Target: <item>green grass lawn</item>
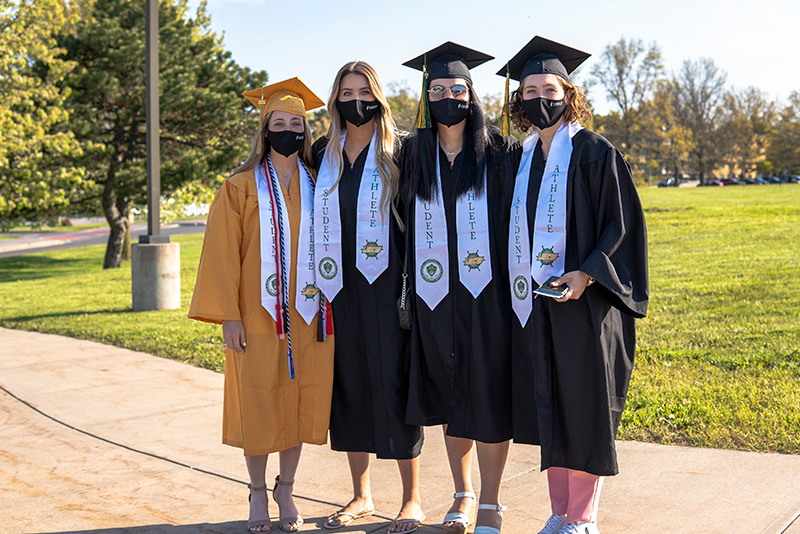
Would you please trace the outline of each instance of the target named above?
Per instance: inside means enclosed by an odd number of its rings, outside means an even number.
[[[648,317],[638,322],[638,357],[619,437],[662,443],[800,454],[800,184],[777,186],[640,190],[647,217],[650,253],[651,299]],[[182,282],[182,309],[171,311],[131,313],[130,268],[102,271],[103,245],[0,259],[0,326],[55,333],[136,349],[220,371],[223,363],[221,328],[186,319],[203,236],[194,234],[172,237],[181,244]]]
[[[59,232],[70,232],[105,227],[109,226],[104,222],[101,223],[79,224],[68,226],[63,226],[59,225],[53,226],[45,225],[36,227],[32,226],[19,226],[9,229],[9,232],[20,233],[25,234],[29,233],[33,234]]]
[[[115,345],[188,362],[203,367],[219,371],[223,370],[224,356],[220,327],[187,319],[187,315],[203,238],[202,233],[172,236],[172,241],[181,243],[181,309],[175,310],[132,313],[131,308],[131,274],[129,263],[119,269],[103,270],[102,263],[105,245],[99,245],[0,259],[0,326],[53,333]]]
[[[800,453],[800,185],[789,184],[780,186],[673,189],[648,189],[640,192],[647,218],[650,261],[650,304],[648,317],[638,322],[638,358],[620,434],[625,439],[763,451]]]

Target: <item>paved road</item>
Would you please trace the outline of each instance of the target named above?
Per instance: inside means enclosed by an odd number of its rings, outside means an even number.
[[[15,238],[0,239],[0,258],[24,255],[39,252],[92,245],[104,244],[108,241],[109,227],[103,227],[84,230],[76,230],[65,232],[22,232],[6,233],[2,235],[11,235]],[[192,221],[161,226],[161,235],[173,235],[189,233],[203,233],[205,229],[205,221]],[[133,243],[138,242],[139,236],[147,233],[147,223],[137,223],[132,226],[131,235]]]

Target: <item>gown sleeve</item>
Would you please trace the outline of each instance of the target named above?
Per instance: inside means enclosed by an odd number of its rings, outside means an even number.
[[[239,290],[241,275],[242,214],[244,210],[246,197],[244,191],[229,178],[224,182],[222,187],[215,197],[210,207],[196,282],[188,316],[193,319],[212,323],[221,324],[223,320],[241,320],[239,304]]]
[[[590,180],[598,190],[591,193],[597,200],[593,214],[596,218],[595,234],[596,244],[579,269],[596,279],[593,289],[604,299],[623,312],[637,318],[645,317],[649,298],[646,229],[643,210],[627,163],[621,153],[611,146],[590,174],[596,174],[600,181]]]

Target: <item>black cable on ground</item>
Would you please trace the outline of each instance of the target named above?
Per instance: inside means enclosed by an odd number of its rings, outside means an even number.
[[[241,484],[246,486],[247,482],[229,477],[219,473],[199,468],[159,455],[140,450],[127,445],[110,440],[73,426],[46,413],[12,393],[4,387],[0,385],[1,390],[17,401],[50,420],[74,431],[117,447],[139,454],[163,461],[198,472]],[[304,500],[332,506],[342,506],[338,503],[335,503],[298,495],[293,496]]]

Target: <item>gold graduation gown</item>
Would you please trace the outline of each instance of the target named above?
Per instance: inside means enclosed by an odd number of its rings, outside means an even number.
[[[295,309],[296,279],[295,272],[301,211],[300,177],[297,171],[292,178],[289,192],[282,186],[288,209],[291,230],[290,317],[295,375],[294,381],[289,378],[287,340],[278,338],[275,322],[262,306],[260,298],[261,265],[258,199],[254,171],[250,169],[226,179],[210,208],[196,283],[189,312],[189,318],[219,324],[224,320],[241,320],[244,326],[246,341],[245,352],[240,354],[226,348],[223,426],[223,443],[243,449],[245,455],[261,455],[288,449],[303,443],[326,444],[332,397],[334,341],[333,336],[323,343],[316,341],[318,314],[308,326]]]

